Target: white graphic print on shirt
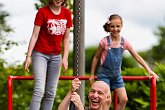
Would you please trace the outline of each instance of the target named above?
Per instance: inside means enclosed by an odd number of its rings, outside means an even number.
[[[49,19],[47,22],[48,25],[47,26],[48,32],[52,35],[64,35],[66,29],[66,25],[67,21],[66,19],[59,19],[61,20],[57,19]]]

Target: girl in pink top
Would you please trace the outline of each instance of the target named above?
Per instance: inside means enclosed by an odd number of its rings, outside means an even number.
[[[110,89],[116,91],[117,94],[119,98],[119,103],[117,109],[118,110],[124,110],[127,100],[128,100],[123,80],[121,76],[121,71],[122,57],[124,50],[128,50],[135,60],[139,63],[145,68],[149,75],[153,75],[157,78],[159,78],[149,67],[143,59],[138,54],[133,48],[129,42],[124,38],[120,35],[120,34],[122,27],[123,24],[122,19],[119,15],[115,14],[109,17],[108,22],[106,22],[104,26],[103,25],[105,31],[110,33],[110,35],[105,37],[102,39],[95,55],[92,62],[91,73],[90,78],[90,82],[93,83],[94,79],[94,73],[98,62],[100,59],[100,66],[97,72],[97,79],[106,82],[110,87]],[[98,100],[100,99],[93,99],[93,106],[97,106],[96,100],[100,101]]]
[[[57,87],[60,74],[60,66],[62,65],[66,71],[67,67],[68,69],[68,64],[69,42],[69,37],[70,29],[72,26],[72,22],[71,11],[62,5],[67,4],[67,0],[47,0],[48,3],[49,4],[39,9],[37,13],[35,18],[33,32],[30,40],[26,58],[25,63],[25,70],[29,71],[29,69],[28,68],[31,62],[31,56],[32,58],[32,64],[34,80],[34,90],[30,105],[30,110],[40,110],[40,108],[43,110],[52,110],[54,99],[56,92]],[[62,42],[64,48],[63,53],[63,57],[61,54],[61,46]]]

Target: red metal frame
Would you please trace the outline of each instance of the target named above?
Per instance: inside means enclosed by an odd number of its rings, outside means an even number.
[[[147,76],[123,76],[123,79],[126,80],[132,80],[130,81],[137,80],[150,80],[150,110],[156,110],[156,79],[153,75],[151,78]],[[8,110],[12,110],[12,81],[15,80],[33,80],[33,77],[31,76],[8,76]],[[76,77],[74,76],[60,76],[60,78],[58,79],[63,80],[72,80]],[[117,104],[118,104],[117,95],[118,94],[114,93],[114,110],[116,110]],[[77,77],[81,80],[89,80],[89,76],[79,76]],[[96,80],[96,77],[95,78]]]

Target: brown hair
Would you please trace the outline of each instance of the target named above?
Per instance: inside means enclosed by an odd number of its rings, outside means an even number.
[[[62,6],[63,6],[67,7],[68,5],[68,4],[67,0],[64,0],[63,4],[62,2]],[[47,0],[48,4],[48,5],[52,5],[53,0]]]
[[[121,24],[123,24],[122,18],[117,14],[112,14],[114,15],[110,15],[110,17],[109,17],[107,22],[103,25],[103,27],[106,32],[110,32],[109,25],[111,20],[118,19],[122,20],[121,21]]]

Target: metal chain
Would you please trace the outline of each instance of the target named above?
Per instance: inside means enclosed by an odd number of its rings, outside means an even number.
[[[77,31],[75,35],[76,35],[75,39],[76,43],[74,41],[75,45],[74,48],[75,46],[74,52],[75,50],[75,60],[74,71],[74,75],[77,77],[79,73],[78,74],[79,70],[79,67],[78,69],[79,65],[79,60],[80,46],[80,9],[81,5],[80,0],[78,0],[78,9],[76,14],[77,16],[76,22],[77,21],[76,23],[78,24],[76,25],[77,27],[76,26]],[[72,102],[71,101],[69,108],[69,110],[76,110],[75,107],[74,103]]]
[[[78,4],[77,17],[78,15],[77,20],[77,35],[76,40],[76,44],[75,48],[76,46],[75,53],[76,51],[75,55],[76,53],[75,60],[76,60],[75,65],[75,75],[78,76],[78,74],[79,68],[78,70],[79,64],[79,60],[80,46],[80,21],[81,19],[80,14],[81,2],[82,1],[78,0]]]

